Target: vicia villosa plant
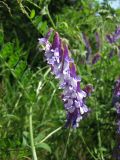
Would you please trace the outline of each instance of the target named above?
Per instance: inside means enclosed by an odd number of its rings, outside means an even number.
[[[45,57],[47,62],[50,66],[51,67],[51,71],[55,76],[56,79],[59,79],[59,89],[63,89],[62,96],[61,96],[64,103],[64,107],[66,111],[67,115],[67,121],[65,126],[68,127],[66,126],[72,125],[73,128],[75,128],[79,126],[79,122],[85,117],[90,110],[86,105],[85,102],[85,98],[89,95],[92,90],[92,86],[91,85],[87,85],[83,91],[80,87],[81,78],[76,74],[76,68],[74,62],[74,61],[70,56],[70,55],[67,44],[61,39],[58,33],[59,32],[55,32],[51,29],[46,35],[44,38],[40,38],[39,40],[39,44],[44,46],[45,53]],[[52,32],[54,32],[54,37],[52,43],[49,42],[49,38]]]

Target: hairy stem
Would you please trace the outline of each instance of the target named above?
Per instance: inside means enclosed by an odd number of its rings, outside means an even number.
[[[47,9],[47,14],[50,21],[54,29],[56,29],[56,27],[52,18],[49,11],[48,6]]]
[[[35,145],[42,143],[48,139],[50,137],[57,132],[63,128],[61,127],[57,128],[57,129],[53,131],[49,134],[43,139],[38,143]]]
[[[30,135],[31,147],[33,156],[33,160],[37,160],[37,156],[35,147],[34,142],[33,136],[33,132],[32,119],[32,106],[30,106],[29,120],[29,123]]]

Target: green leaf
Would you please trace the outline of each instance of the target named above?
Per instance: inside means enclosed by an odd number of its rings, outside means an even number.
[[[12,43],[9,42],[5,44],[2,49],[1,54],[2,58],[7,58],[11,55],[13,54],[13,47],[14,47]]]
[[[35,10],[32,10],[30,16],[30,17],[32,20],[35,16]]]
[[[40,144],[36,144],[36,148],[42,148],[51,153],[51,149],[49,145],[45,143],[38,143]]]
[[[45,135],[41,133],[37,135],[38,136],[34,138],[34,142],[37,143],[42,140],[45,136]]]
[[[47,30],[48,28],[46,20],[45,22],[40,22],[37,27],[37,28],[42,34],[46,34],[45,33]]]
[[[29,136],[29,133],[27,131],[23,131],[23,136],[22,145],[25,146],[23,147],[28,146],[28,142],[27,141],[29,140],[27,140]]]
[[[10,57],[8,63],[11,69],[12,68],[17,64],[17,63],[19,59],[18,55],[14,54],[11,56]]]
[[[16,67],[14,71],[17,78],[21,78],[19,77],[23,74],[25,67],[26,69],[26,62],[22,60],[21,60]]]
[[[19,121],[19,117],[15,115],[9,114],[7,114],[6,116],[5,114],[6,118],[14,120]]]
[[[67,29],[68,29],[68,23],[66,22],[62,22],[59,24],[61,28],[64,27]]]

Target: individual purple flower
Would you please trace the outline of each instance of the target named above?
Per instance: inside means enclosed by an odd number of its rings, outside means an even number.
[[[94,64],[98,62],[99,59],[100,61],[101,56],[98,52],[97,54],[95,54],[92,60],[92,64]]]
[[[45,38],[45,44],[44,42],[45,51],[45,56],[47,63],[51,66],[51,70],[52,72],[59,81],[59,89],[61,89],[63,90],[62,94],[62,98],[64,105],[65,111],[66,109],[67,118],[66,127],[72,125],[73,129],[74,128],[78,127],[79,123],[79,122],[89,111],[88,107],[86,106],[84,101],[86,96],[87,96],[87,93],[80,88],[80,83],[81,79],[76,73],[76,68],[74,62],[74,60],[70,57],[68,47],[60,38],[58,32],[55,32],[54,36],[53,41],[51,44],[48,39],[49,38]],[[42,43],[44,38],[41,39],[43,40],[39,39],[39,43],[41,44]]]

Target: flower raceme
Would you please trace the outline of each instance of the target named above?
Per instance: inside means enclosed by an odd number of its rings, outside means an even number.
[[[118,26],[113,34],[111,34],[107,35],[106,38],[107,39],[110,44],[111,42],[111,44],[116,42],[116,41],[120,39],[120,25],[119,28]]]
[[[59,89],[63,89],[62,96],[61,96],[63,101],[67,116],[67,121],[65,126],[68,127],[70,124],[74,128],[78,127],[79,125],[80,120],[90,111],[86,105],[85,104],[85,97],[90,93],[87,93],[80,88],[80,83],[81,79],[76,73],[76,68],[74,62],[74,61],[70,56],[69,52],[68,47],[62,40],[59,35],[58,32],[55,32],[54,35],[53,42],[51,43],[50,44],[49,39],[51,32],[54,32],[53,30],[50,30],[44,38],[40,38],[39,41],[40,46],[41,44],[44,45],[45,54],[45,58],[47,62],[50,66],[51,67],[51,71],[55,76],[55,78],[59,80]],[[90,90],[86,90],[90,92],[92,91]]]
[[[101,55],[98,53],[94,55],[92,60],[92,64],[95,64],[101,59]]]

